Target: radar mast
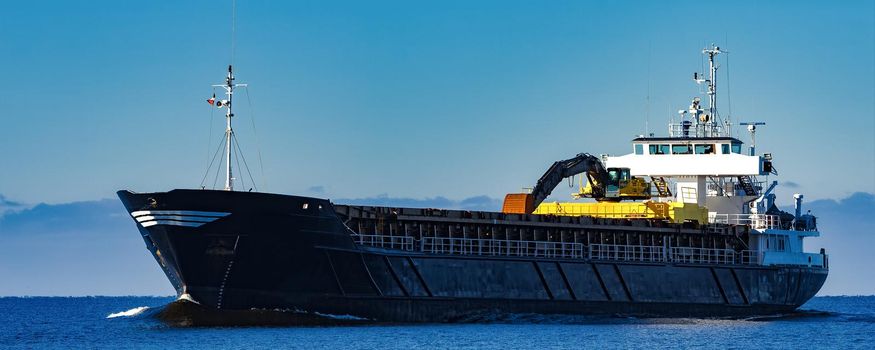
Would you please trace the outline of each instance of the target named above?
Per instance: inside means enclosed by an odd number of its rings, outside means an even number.
[[[687,110],[678,110],[681,120],[678,124],[671,123],[669,129],[669,133],[671,137],[714,137],[731,136],[731,126],[728,120],[724,123],[720,120],[717,108],[717,71],[719,66],[716,62],[716,55],[729,52],[721,50],[717,45],[712,44],[711,46],[702,50],[702,54],[708,56],[708,74],[706,79],[704,74],[696,72],[693,75],[693,80],[698,84],[706,84],[706,93],[708,96],[708,105],[706,110],[700,103],[700,98],[695,97]],[[687,120],[687,114],[693,120]]]

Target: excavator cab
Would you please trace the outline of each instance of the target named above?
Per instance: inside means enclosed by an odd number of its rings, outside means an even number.
[[[607,168],[607,180],[605,186],[605,197],[610,198],[615,198],[620,197],[620,190],[627,186],[631,177],[629,168]]]
[[[647,199],[651,198],[650,189],[650,184],[644,180],[640,178],[632,176],[629,168],[616,168],[613,167],[605,169],[607,174],[604,185],[604,197],[599,198],[595,197],[599,201],[609,201],[634,200]],[[580,190],[579,197],[593,197],[591,193],[591,184],[586,184],[588,185]]]
[[[650,184],[644,180],[640,178],[632,176],[629,168],[616,168],[612,167],[606,169],[604,178],[602,179],[603,183],[598,183],[598,180],[589,178],[585,186],[581,184],[580,191],[572,196],[578,199],[583,197],[588,198],[594,198],[599,201],[604,201],[615,202],[623,200],[632,200],[647,199],[651,198],[650,189]],[[604,189],[603,196],[594,191],[594,181],[596,187]]]

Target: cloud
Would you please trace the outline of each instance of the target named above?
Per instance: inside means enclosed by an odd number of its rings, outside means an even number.
[[[804,243],[806,250],[815,252],[824,247],[830,258],[830,272],[826,283],[821,291],[820,295],[872,295],[875,290],[875,269],[870,268],[875,264],[875,257],[870,253],[875,243],[875,222],[872,218],[872,211],[875,207],[875,194],[858,192],[842,199],[824,199],[803,203],[803,210],[816,216],[820,237],[806,239]]]
[[[23,208],[26,206],[22,203],[18,202],[7,199],[4,195],[0,194],[0,216],[2,216],[5,212],[14,210],[18,210]]]
[[[325,192],[325,190],[324,186],[312,186],[307,189],[308,192],[319,194],[324,194]]]
[[[798,188],[802,186],[799,183],[791,181],[783,181],[782,183],[781,181],[781,186],[788,188]]]
[[[119,200],[103,199],[105,200],[76,202],[55,205],[42,203],[30,208],[7,213],[0,220],[0,236],[19,234],[25,235],[56,234],[71,234],[111,229],[125,230],[131,228],[130,218]]]
[[[360,205],[385,206],[394,207],[429,208],[439,208],[469,210],[484,211],[496,211],[501,209],[501,201],[484,195],[471,197],[460,200],[452,200],[442,196],[438,196],[430,198],[418,199],[403,197],[390,197],[386,194],[381,194],[376,196],[363,198],[351,199],[339,199],[332,201],[339,204]]]
[[[173,289],[145,246],[143,240],[131,218],[117,199],[107,199],[60,204],[43,204],[8,212],[0,218],[0,240],[3,252],[0,256],[0,275],[4,281],[0,285],[0,296],[9,295],[173,295]]]
[[[483,195],[464,199],[458,203],[461,209],[483,211],[497,211],[501,209],[502,204],[502,200],[490,197]]]
[[[875,194],[862,192],[856,192],[845,198],[837,200],[831,199],[823,199],[812,201],[807,204],[803,203],[803,211],[811,210],[813,215],[820,216],[851,218],[857,220],[861,220],[870,218],[875,207]],[[875,230],[871,234],[875,235]],[[866,222],[875,222],[867,220]]]
[[[389,197],[388,194],[382,194],[372,197],[349,199],[339,199],[332,201],[339,204],[380,206],[399,207],[428,208],[446,208],[455,207],[456,202],[441,196],[431,198],[417,199],[405,197]]]
[[[4,195],[0,194],[0,205],[5,206],[11,206],[15,207],[18,206],[22,206],[23,204],[13,201],[7,199]]]

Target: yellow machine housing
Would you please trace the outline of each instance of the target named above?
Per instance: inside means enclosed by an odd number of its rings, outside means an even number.
[[[594,196],[593,187],[593,181],[587,181],[586,185],[580,184],[579,192],[571,195],[577,199],[586,197],[589,198],[594,198],[599,201],[617,202],[623,200],[637,200],[650,199],[652,196],[650,192],[650,183],[641,178],[635,177],[631,177],[627,180],[620,180],[618,184],[614,187],[608,187],[608,195],[604,197],[598,197]],[[615,189],[611,194],[610,189]]]
[[[708,223],[708,209],[692,203],[644,201],[646,202],[610,202],[580,203],[568,202],[564,203],[554,202],[543,202],[534,210],[533,214],[567,216],[588,216],[600,218],[632,219],[637,218],[658,219],[667,220],[674,223],[695,222],[702,224]]]

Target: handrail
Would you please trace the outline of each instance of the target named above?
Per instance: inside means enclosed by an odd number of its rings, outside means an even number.
[[[588,252],[591,260],[609,260],[632,261],[657,262],[667,262],[665,246],[647,246],[625,245],[599,244],[590,244]]]
[[[741,225],[748,225],[756,229],[781,229],[781,221],[779,215],[757,214],[724,214],[718,213],[713,215],[712,222],[717,223]]]
[[[719,124],[708,125],[704,124],[684,124],[683,122],[677,123],[671,122],[673,123],[669,123],[669,137],[675,138],[694,137],[710,137],[725,136],[724,127]]]
[[[764,252],[751,250],[735,251],[731,249],[633,245],[597,244],[584,245],[583,243],[486,239],[437,237],[423,237],[419,241],[410,236],[364,235],[353,234],[352,237],[357,244],[388,249],[397,249],[407,251],[418,251],[433,254],[500,256],[559,258],[589,260],[622,261],[664,263],[758,265],[763,263]]]
[[[731,249],[716,249],[706,248],[650,246],[597,244],[591,244],[588,251],[591,260],[597,260],[633,261],[648,262],[668,262],[702,264],[734,264],[739,263],[736,258],[736,253]]]
[[[462,255],[481,255],[504,256],[537,257],[564,258],[574,258],[581,259],[585,258],[584,245],[580,243],[508,240],[461,238],[431,237],[423,237],[421,241],[421,250],[426,253]]]
[[[737,263],[735,250],[730,249],[718,249],[702,248],[680,247],[671,247],[671,258],[673,262],[684,263],[707,264],[733,264]]]
[[[745,250],[741,252],[739,262],[739,264],[746,265],[758,265],[762,264],[762,260],[765,252],[749,250]]]
[[[409,236],[398,236],[376,235],[367,235],[353,234],[352,236],[354,241],[358,244],[390,249],[398,249],[408,251],[414,251],[414,238]]]

